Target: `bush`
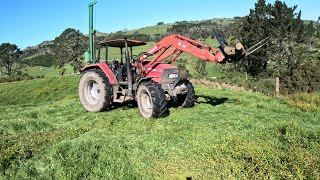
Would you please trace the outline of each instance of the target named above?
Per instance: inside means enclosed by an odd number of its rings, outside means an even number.
[[[46,54],[39,55],[30,59],[26,59],[25,58],[24,63],[30,66],[37,66],[50,67],[54,65],[55,60],[55,56],[53,54],[45,53]]]
[[[158,22],[157,25],[163,25],[165,23],[163,22]]]
[[[206,68],[207,64],[208,63],[200,59],[198,59],[196,63],[196,67],[197,75],[198,78],[203,78],[208,75],[208,72]]]
[[[28,80],[37,79],[44,78],[44,75],[42,75],[32,76],[26,73],[22,73],[21,71],[15,75],[10,77],[6,76],[4,77],[0,77],[0,83],[11,82],[17,81]]]

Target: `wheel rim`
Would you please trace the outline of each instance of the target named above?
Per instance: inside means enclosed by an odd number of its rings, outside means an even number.
[[[142,110],[146,113],[148,114],[152,113],[152,105],[151,98],[148,92],[146,91],[142,91],[141,94],[140,98]]]
[[[101,91],[97,82],[93,80],[89,80],[86,84],[85,93],[87,101],[91,104],[96,104],[100,101],[101,97]]]

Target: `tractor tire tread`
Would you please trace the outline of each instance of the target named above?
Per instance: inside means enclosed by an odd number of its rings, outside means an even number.
[[[94,110],[91,111],[94,112],[101,112],[107,110],[111,105],[113,101],[113,90],[111,84],[110,85],[109,80],[107,77],[104,73],[104,72],[98,69],[91,69],[86,71],[82,74],[82,75],[79,81],[79,89],[80,91],[80,86],[81,80],[86,73],[90,73],[91,72],[97,74],[101,81],[102,81],[103,87],[106,93],[104,95],[103,99],[104,101],[102,105]],[[80,93],[79,91],[79,95],[80,97]],[[86,110],[88,111],[87,108]]]
[[[195,100],[196,98],[193,84],[189,81],[187,81],[186,84],[187,90],[187,94],[184,101],[181,106],[178,107],[180,108],[186,108],[193,107],[195,103]]]
[[[142,84],[148,88],[153,102],[153,108],[152,117],[155,118],[160,118],[165,117],[168,113],[168,107],[166,98],[164,90],[161,88],[160,84],[157,83],[153,81],[149,81]]]

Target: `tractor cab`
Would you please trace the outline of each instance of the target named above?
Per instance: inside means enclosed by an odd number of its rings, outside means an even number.
[[[128,72],[126,71],[132,71],[134,70],[131,66],[128,70],[126,66],[128,60],[130,61],[131,64],[133,60],[138,58],[133,55],[133,47],[146,45],[146,43],[141,41],[129,39],[124,38],[126,39],[118,39],[105,41],[98,43],[97,60],[97,62],[104,63],[106,63],[110,68],[116,76],[118,82],[124,82],[127,78]],[[115,48],[119,48],[120,50],[120,56],[114,56],[115,49],[110,49],[110,47]],[[127,61],[126,56],[126,50],[128,53],[128,59]],[[104,54],[103,58],[100,56]]]
[[[141,41],[128,39],[114,39],[116,40],[111,40],[105,41],[98,43],[98,49],[97,60],[98,62],[102,62],[105,61],[106,63],[110,63],[108,61],[113,60],[108,56],[110,56],[109,53],[114,51],[109,51],[109,47],[118,48],[120,49],[120,57],[114,58],[116,57],[112,57],[114,61],[116,61],[122,65],[124,64],[125,56],[125,47],[126,49],[125,41],[127,41],[127,45],[129,49],[128,48],[129,54],[129,58],[132,59],[133,59],[133,47],[146,45],[146,43]],[[103,53],[106,55],[103,57],[101,57],[102,52]],[[119,60],[121,61],[119,62],[118,60]]]

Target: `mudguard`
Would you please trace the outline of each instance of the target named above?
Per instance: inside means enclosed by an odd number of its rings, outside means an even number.
[[[96,64],[91,64],[86,66],[82,68],[82,71],[84,71],[92,69],[99,69],[103,71],[109,80],[110,84],[113,86],[118,85],[118,82],[115,75],[112,70],[111,70],[107,64],[103,63],[98,63]]]

